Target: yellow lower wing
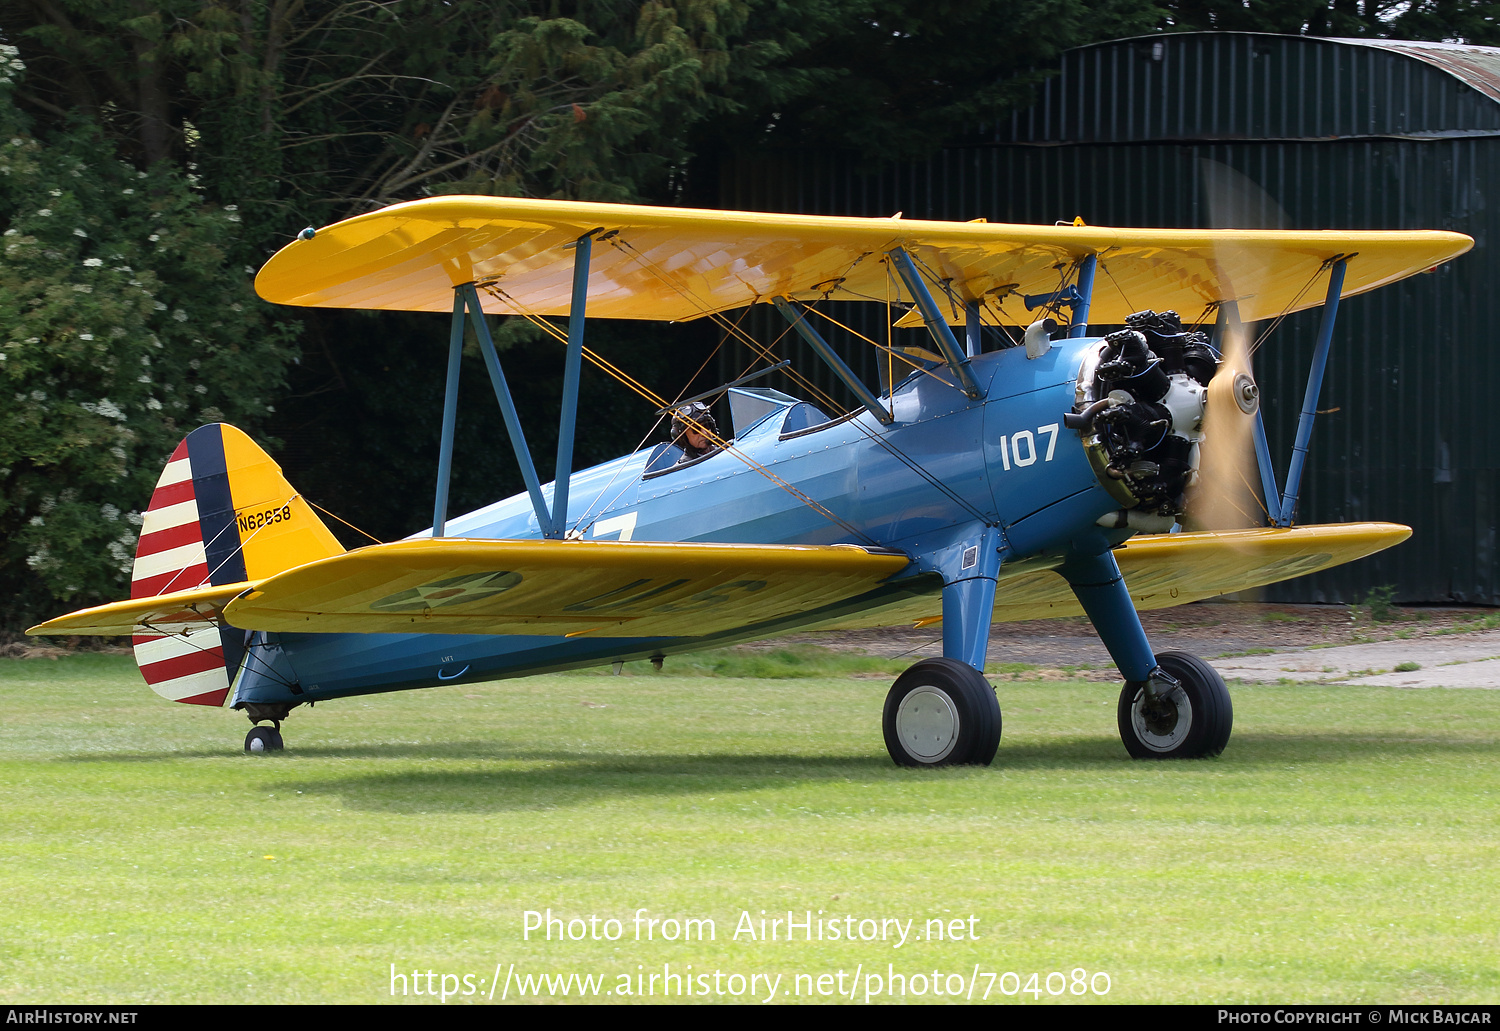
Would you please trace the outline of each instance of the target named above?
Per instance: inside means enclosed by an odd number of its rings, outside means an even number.
[[[1163,608],[1267,585],[1353,561],[1405,541],[1412,533],[1409,527],[1382,522],[1155,535],[1135,538],[1114,552],[1136,607],[1142,610]],[[1083,614],[1070,589],[1057,573],[1039,573],[1015,585],[1003,584],[997,594],[996,621],[1032,619],[1044,616]]]
[[[1354,523],[1145,536],[1134,538],[1114,552],[1132,598],[1139,610],[1160,609],[1267,585],[1353,561],[1400,543],[1411,535],[1410,527],[1386,523]],[[1028,561],[1008,576],[1003,566],[992,620],[1006,622],[1083,615],[1067,581],[1055,572]],[[940,601],[935,597],[902,599],[855,616],[819,623],[817,629],[873,628],[912,622],[928,625],[940,622]]]
[[[440,633],[698,637],[795,615],[867,593],[909,564],[905,556],[849,546],[826,547],[441,539],[408,541],[370,547],[311,563],[262,580],[108,604],[62,616],[26,631],[34,635],[184,633],[226,620],[236,627],[271,631]],[[1358,559],[1409,538],[1410,528],[1389,523],[1359,523],[1138,537],[1115,551],[1132,597],[1140,610],[1164,608],[1286,580]],[[996,623],[1083,614],[1062,576],[1029,561],[1009,574],[1003,568],[993,616]],[[911,621],[936,622],[941,603],[933,595],[874,604],[861,614],[817,623],[819,629],[880,627]]]
[[[906,556],[849,546],[813,547],[623,542],[424,539],[374,546],[315,562],[271,577],[225,607],[225,618],[234,626],[269,631],[438,633],[696,637],[795,615],[865,593],[908,565]]]
[[[1116,555],[1133,598],[1141,609],[1159,608],[1262,586],[1340,565],[1392,547],[1411,537],[1411,527],[1387,523],[1353,523],[1150,536],[1129,541]]]

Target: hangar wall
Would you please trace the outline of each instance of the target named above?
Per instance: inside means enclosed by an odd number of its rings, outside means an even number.
[[[1183,227],[1215,224],[1283,228],[1453,229],[1475,237],[1475,250],[1433,273],[1343,303],[1320,403],[1298,522],[1384,519],[1413,525],[1413,539],[1381,556],[1270,589],[1274,600],[1350,603],[1380,585],[1393,584],[1400,602],[1500,604],[1496,549],[1500,507],[1500,435],[1487,418],[1500,371],[1490,338],[1500,280],[1487,252],[1500,175],[1500,49],[1226,33],[1190,33],[1111,42],[1068,52],[1060,74],[1039,88],[1036,104],[972,142],[949,147],[929,160],[869,171],[838,155],[797,151],[745,156],[724,170],[720,194],[724,207],[816,213],[1046,223],[1078,216],[1095,225]],[[1318,319],[1313,311],[1287,319],[1256,355],[1268,433],[1279,479],[1285,475]],[[875,350],[848,339],[841,347],[871,383],[881,374]],[[884,338],[879,319],[850,305],[838,313],[867,336]],[[755,312],[757,336],[772,340],[784,329],[772,313]],[[799,368],[818,367],[816,357],[798,354]],[[818,384],[837,395],[831,375]],[[1113,288],[1103,275],[1095,289]]]

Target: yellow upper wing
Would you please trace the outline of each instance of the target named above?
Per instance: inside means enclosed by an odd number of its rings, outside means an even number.
[[[1118,324],[1134,309],[1172,309],[1196,318],[1210,303],[1235,299],[1246,322],[1321,304],[1323,290],[1307,288],[1327,258],[1358,253],[1348,266],[1344,295],[1360,294],[1435,266],[1467,251],[1474,241],[1458,233],[1430,231],[1322,231],[1117,229],[1085,226],[1043,226],[772,214],[454,195],[403,203],[335,224],[283,248],[260,272],[255,287],[266,300],[289,305],[444,312],[452,310],[454,286],[477,281],[487,312],[565,315],[569,307],[575,239],[595,230],[587,314],[602,317],[680,321],[785,295],[809,301],[824,298],[881,301],[892,295],[882,254],[903,246],[937,278],[951,280],[959,300],[981,299],[1007,322],[1030,321],[1019,296],[1057,290],[1063,268],[1091,253],[1102,263],[1090,318],[1095,324]],[[950,322],[963,323],[963,309],[944,303]]]

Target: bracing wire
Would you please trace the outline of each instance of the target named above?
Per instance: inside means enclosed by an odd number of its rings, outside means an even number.
[[[852,425],[868,439],[879,446],[981,521],[986,518],[982,513],[919,463],[914,461],[882,434],[872,431],[855,421]],[[804,311],[814,311],[835,324],[877,347],[882,346],[809,305],[804,307]],[[892,413],[894,409],[894,383],[890,395]],[[948,381],[933,376],[946,386],[952,386]],[[929,370],[922,370],[932,376]]]
[[[171,637],[199,653],[208,653],[222,645],[216,644],[209,647],[204,647],[191,640],[191,634],[207,629],[211,626],[216,630],[222,630],[223,626],[216,620],[208,620],[208,626],[178,633],[161,629],[146,621],[140,623],[141,627],[162,637]],[[259,667],[257,671],[262,675],[284,687],[292,687],[293,683],[277,673],[274,667],[255,654],[254,646],[245,647],[243,661],[247,666],[253,662]]]
[[[888,358],[895,357],[911,366],[913,370],[925,374],[946,386],[952,386],[952,384],[938,375],[919,361],[893,347],[881,344],[810,304],[804,306],[804,310],[817,315],[843,330],[881,351],[887,352]]]
[[[684,392],[689,389],[694,381],[700,376],[722,349],[725,342],[730,339],[730,333],[722,333],[718,342],[693,375],[687,380],[679,391],[676,400],[680,400]],[[739,325],[748,314],[750,309],[747,305],[742,311],[739,318],[734,321],[733,328],[735,332],[739,332]],[[748,373],[748,367],[742,375]]]
[[[212,569],[198,586],[200,587],[211,582],[213,576],[237,555],[242,554],[244,550],[261,532],[272,524],[266,523],[252,531],[249,537],[240,542],[219,564]],[[235,523],[231,521],[215,535],[215,540]],[[294,493],[288,500],[288,504],[303,496],[299,493]],[[206,552],[209,545],[205,545]]]
[[[1267,328],[1256,337],[1249,349],[1249,354],[1253,357],[1263,344],[1287,317],[1325,271],[1331,269],[1333,264],[1338,259],[1332,258],[1324,261],[1294,297],[1288,303]]]
[[[689,419],[690,424],[718,447],[730,454],[851,534],[875,547],[876,542],[856,527],[795,487],[718,435]],[[671,407],[664,398],[600,357],[595,363],[624,385],[653,404],[657,410]],[[505,303],[557,335],[557,329],[538,316],[529,313],[513,298],[494,288],[489,289]]]
[[[612,507],[631,485],[628,481],[607,503],[600,505],[601,500],[626,467],[627,463],[622,461],[611,478],[600,490],[593,500],[580,516],[575,525],[574,533],[580,537],[597,521],[598,516]],[[666,415],[659,415],[633,450],[632,454],[643,449],[646,443],[657,431]],[[600,507],[600,513],[595,513],[595,506]]]
[[[940,480],[919,463],[914,461],[882,434],[871,431],[856,421],[852,425],[869,440],[875,443],[981,521],[985,520],[984,514]],[[804,311],[812,311],[878,349],[883,349],[878,343],[811,305],[804,305]],[[954,386],[923,366],[917,366],[921,371],[947,386]],[[892,411],[894,404],[894,381],[891,385],[891,399]],[[908,356],[901,355],[904,361],[916,365]],[[929,267],[919,262],[922,268],[931,274]],[[887,278],[889,283],[890,270],[887,262]],[[888,360],[892,352],[888,349]]]
[[[191,566],[186,566],[178,571],[163,587],[157,594],[164,594],[171,593],[168,589],[172,587],[177,581]],[[205,556],[208,550],[234,523],[232,521],[226,523],[214,536],[210,541],[206,542],[204,546]],[[192,588],[182,588],[186,590],[198,588],[209,582],[214,572],[217,572],[218,568],[222,567],[223,563],[222,561],[219,566],[209,572],[208,577],[201,581]],[[230,555],[223,561],[228,561],[228,558],[232,558],[235,552],[231,552]],[[239,545],[242,549],[243,544]]]
[[[1126,294],[1122,287],[1109,269],[1108,265],[1101,259],[1098,263],[1098,267],[1103,270],[1106,276],[1115,287],[1117,291],[1125,302],[1127,309],[1133,312],[1138,310]]]
[[[786,481],[765,466],[751,458],[728,441],[695,420],[688,418],[685,423],[721,449],[731,454],[751,468],[765,476],[818,513],[872,546],[880,546],[877,542],[854,525],[831,511],[796,487]]]
[[[378,544],[385,543],[378,538],[333,512],[314,502],[310,499],[303,497],[306,502],[319,511],[331,517],[347,526]]]
[[[774,364],[774,355],[735,323],[731,323],[718,311],[706,304],[631,244],[617,237],[612,237],[608,242],[638,263],[644,269],[692,305],[701,313],[764,359]],[[816,384],[796,370],[788,370],[788,375],[801,387],[817,397],[819,401],[842,413],[842,407]]]

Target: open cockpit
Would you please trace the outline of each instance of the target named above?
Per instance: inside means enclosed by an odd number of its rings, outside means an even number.
[[[848,417],[831,417],[818,406],[772,388],[760,387],[732,387],[727,392],[730,417],[731,433],[723,438],[726,444],[743,443],[766,436],[784,439],[831,425]],[[645,464],[641,478],[648,479],[699,464],[718,454],[718,450],[697,457],[690,456],[674,440],[656,444]]]

